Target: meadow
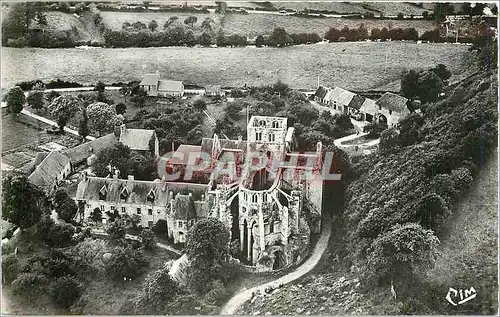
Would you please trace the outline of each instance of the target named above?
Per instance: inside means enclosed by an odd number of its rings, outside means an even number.
[[[193,15],[198,18],[198,23],[194,26],[195,30],[199,29],[203,20],[208,17],[213,19],[217,25],[221,26],[226,34],[241,34],[251,38],[255,37],[262,34],[270,34],[275,27],[284,27],[288,33],[318,33],[321,37],[332,27],[341,29],[345,26],[352,28],[356,28],[363,23],[369,31],[373,28],[409,28],[414,27],[421,34],[425,31],[434,29],[434,21],[428,20],[368,20],[337,18],[330,17],[318,18],[309,18],[271,14],[266,14],[252,13],[247,15],[235,14],[227,14],[223,19],[220,15],[212,13],[202,14],[195,14],[172,12],[101,12],[104,23],[113,30],[121,30],[123,23],[127,22],[131,23],[140,21],[146,24],[155,19],[161,27],[172,16],[177,16],[181,22],[187,17]]]
[[[354,43],[331,43],[293,46],[286,48],[194,48],[180,47],[108,49],[101,48],[80,49],[2,48],[2,87],[9,87],[20,81],[39,79],[46,81],[58,78],[88,84],[95,84],[98,80],[108,83],[140,80],[144,73],[159,71],[164,79],[182,80],[186,84],[218,84],[231,87],[271,84],[279,79],[297,89],[316,89],[319,75],[320,83],[331,86],[335,85],[354,90],[368,90],[398,82],[403,70],[411,68],[428,68],[440,63],[447,65],[453,75],[460,75],[469,59],[468,46],[451,44],[420,44],[405,42],[356,42]]]

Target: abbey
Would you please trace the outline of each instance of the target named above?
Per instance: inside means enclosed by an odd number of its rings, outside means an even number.
[[[105,215],[136,214],[141,217],[143,226],[152,227],[161,219],[170,238],[176,243],[184,243],[187,232],[197,220],[207,217],[217,218],[225,224],[230,232],[232,245],[239,248],[239,260],[245,264],[256,266],[262,270],[279,269],[299,262],[309,253],[310,233],[320,233],[323,189],[322,170],[322,146],[319,141],[313,153],[295,153],[294,128],[287,126],[287,118],[278,117],[252,116],[247,125],[247,140],[240,138],[236,140],[222,139],[216,134],[211,138],[203,138],[201,145],[181,145],[170,158],[162,162],[167,170],[185,176],[192,174],[194,179],[182,178],[175,181],[167,181],[168,176],[152,181],[122,180],[115,177],[102,178],[85,176],[79,184],[76,199],[86,217],[97,207]],[[201,165],[200,158],[204,161]]]

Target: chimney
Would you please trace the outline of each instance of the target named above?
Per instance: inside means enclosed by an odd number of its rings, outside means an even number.
[[[132,175],[128,175],[128,180],[134,180],[134,176]]]

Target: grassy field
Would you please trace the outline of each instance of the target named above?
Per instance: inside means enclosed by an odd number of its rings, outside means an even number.
[[[270,34],[275,27],[283,27],[290,33],[315,32],[322,36],[328,31],[330,27],[342,28],[345,26],[357,28],[362,23],[370,30],[375,27],[380,28],[387,27],[398,28],[415,27],[420,34],[427,30],[434,29],[433,21],[425,20],[364,20],[337,18],[308,18],[269,14],[250,14],[246,15],[234,14],[227,14],[221,22],[221,16],[211,13],[207,14],[195,14],[198,19],[198,23],[194,26],[194,30],[199,31],[203,20],[207,17],[211,17],[215,21],[217,25],[220,25],[226,34],[243,34],[249,37],[255,37],[261,34]],[[172,12],[147,12],[143,13],[131,12],[102,12],[101,15],[106,25],[112,29],[116,30],[120,30],[124,22],[131,22],[140,21],[146,24],[152,20],[156,20],[161,27],[172,16],[177,16],[181,22],[188,16],[193,14],[188,14]]]
[[[322,84],[359,90],[376,88],[399,80],[402,71],[409,68],[421,68],[434,67],[438,62],[448,66],[454,75],[461,74],[468,58],[467,46],[448,44],[420,44],[400,42],[375,43],[369,42],[358,42],[356,43],[337,43],[296,46],[285,48],[190,48],[184,47],[109,49],[73,49],[3,48],[2,73],[2,87],[8,87],[20,81],[39,79],[46,81],[57,78],[79,82],[85,84],[94,84],[100,80],[108,83],[141,79],[143,72],[153,72],[157,70],[166,78],[182,81],[186,84],[220,84],[224,86],[234,86],[270,84],[280,79],[294,88],[315,89],[319,75]]]

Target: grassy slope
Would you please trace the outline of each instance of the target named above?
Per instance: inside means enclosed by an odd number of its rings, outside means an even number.
[[[362,23],[370,30],[375,27],[379,28],[392,26],[393,28],[402,27],[414,27],[418,30],[420,34],[427,30],[434,28],[433,21],[416,20],[412,21],[408,20],[404,21],[396,20],[364,20],[337,18],[305,18],[290,16],[267,14],[250,14],[246,15],[234,14],[229,14],[225,16],[223,22],[221,22],[221,16],[211,13],[209,14],[195,14],[198,19],[197,24],[193,27],[196,32],[200,31],[201,23],[205,18],[210,17],[215,21],[217,25],[221,25],[226,34],[243,34],[249,37],[255,37],[261,34],[270,34],[275,27],[284,27],[289,33],[313,32],[323,35],[332,27],[341,28],[345,26],[357,28]],[[101,15],[106,25],[112,29],[116,30],[120,30],[124,22],[131,22],[140,21],[147,24],[153,19],[157,21],[161,27],[170,16],[177,16],[181,24],[186,17],[194,14],[189,14],[172,12],[147,12],[143,13],[129,12],[102,12]]]
[[[144,71],[149,72],[157,70],[164,76],[170,79],[203,85],[216,84],[227,86],[259,85],[272,83],[280,79],[294,88],[316,89],[318,74],[323,85],[335,85],[354,90],[372,89],[398,80],[402,71],[408,68],[423,68],[432,67],[439,63],[447,65],[455,76],[463,72],[468,46],[447,44],[421,44],[398,42],[375,43],[359,42],[355,43],[335,43],[288,47],[284,49],[274,48],[198,48],[176,47],[163,48],[95,49],[88,50],[74,49],[29,49],[3,48],[2,85],[7,87],[19,81],[38,79],[46,81],[57,78],[91,84],[101,80],[109,83],[139,79]],[[385,73],[385,68],[387,55],[387,68]]]
[[[53,31],[71,31],[72,29],[76,29],[76,31],[73,35],[75,41],[83,41],[102,42],[103,38],[99,31],[94,25],[90,19],[87,19],[86,15],[83,15],[79,18],[76,17],[70,14],[65,13],[56,11],[46,12],[46,14],[48,25],[48,30]]]

